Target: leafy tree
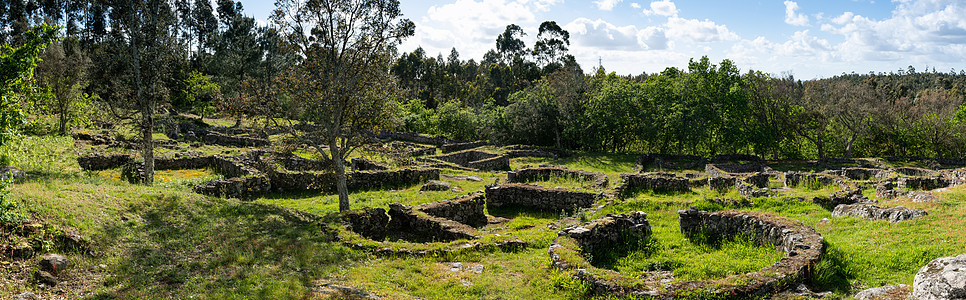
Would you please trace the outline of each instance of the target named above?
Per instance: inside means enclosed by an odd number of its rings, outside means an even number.
[[[328,146],[327,150],[317,143],[312,142],[320,154],[333,161],[341,212],[350,209],[346,183],[345,160],[366,132],[380,129],[388,119],[394,91],[389,73],[393,50],[405,38],[414,34],[414,24],[407,19],[402,19],[398,0],[311,0],[304,2],[297,0],[280,0],[273,20],[284,28],[291,44],[296,46],[306,60],[287,72],[283,79],[285,95],[293,100],[293,119],[316,124],[323,128],[321,134]],[[301,139],[308,140],[303,136],[296,136]]]
[[[559,69],[570,60],[574,60],[573,56],[567,55],[568,47],[570,44],[569,38],[570,36],[569,32],[563,29],[554,21],[544,21],[539,28],[538,39],[534,45],[533,53],[540,65],[544,68],[546,73],[550,73],[555,70]]]
[[[186,87],[182,92],[182,96],[185,100],[186,106],[190,107],[203,118],[212,112],[214,105],[220,101],[221,95],[221,90],[219,86],[211,80],[211,76],[204,75],[197,71],[192,71],[187,79],[185,83]]]
[[[0,45],[0,145],[4,144],[16,133],[16,129],[24,122],[24,116],[18,101],[19,95],[29,92],[33,85],[34,77],[34,69],[41,60],[41,55],[50,43],[58,39],[58,28],[43,24],[29,30],[24,34],[23,45],[15,48],[7,44]]]
[[[501,58],[502,62],[509,64],[512,63],[514,58],[525,55],[526,51],[526,44],[520,39],[525,34],[520,26],[514,24],[506,25],[505,31],[498,36],[496,40],[496,48]]]
[[[84,93],[83,89],[87,87],[86,72],[90,61],[77,45],[76,38],[69,38],[66,42],[52,44],[43,55],[43,61],[37,67],[37,74],[40,78],[49,97],[42,104],[47,110],[58,116],[58,132],[67,135],[70,124],[79,118],[84,119],[84,110],[89,108],[91,101],[94,96]]]

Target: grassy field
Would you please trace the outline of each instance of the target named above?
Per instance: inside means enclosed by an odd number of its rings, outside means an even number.
[[[298,299],[327,298],[322,292],[329,283],[358,288],[387,299],[580,299],[587,285],[550,269],[546,248],[562,227],[608,214],[640,210],[647,213],[655,235],[651,242],[625,256],[598,259],[598,265],[632,275],[655,270],[671,272],[678,280],[711,279],[762,268],[781,257],[772,247],[760,247],[740,238],[715,246],[687,241],[677,229],[677,210],[694,206],[704,210],[743,209],[773,213],[801,221],[825,236],[828,251],[810,285],[813,290],[828,290],[843,298],[865,288],[889,284],[911,284],[916,271],[933,258],[966,253],[966,191],[962,185],[938,194],[941,203],[913,203],[901,199],[880,202],[880,206],[903,206],[926,209],[928,216],[895,224],[852,218],[833,218],[830,211],[815,204],[793,199],[828,195],[835,188],[821,187],[790,190],[783,197],[734,202],[716,202],[714,198],[739,199],[737,192],[696,189],[689,193],[663,194],[643,191],[601,209],[568,215],[522,211],[489,211],[509,220],[482,228],[486,236],[512,236],[527,241],[529,246],[511,251],[469,251],[443,257],[383,257],[348,247],[321,230],[318,223],[331,224],[334,219],[327,215],[337,211],[337,196],[315,193],[273,194],[250,201],[212,198],[190,193],[190,186],[221,176],[207,169],[160,172],[157,187],[134,186],[115,177],[114,171],[84,172],[76,164],[77,151],[69,137],[24,137],[0,148],[0,156],[32,176],[9,187],[14,212],[46,225],[37,243],[51,243],[43,249],[67,253],[73,263],[59,286],[40,289],[32,279],[35,260],[0,259],[0,296],[32,291],[44,298],[128,299],[189,298],[216,299],[251,298],[274,299]],[[420,192],[418,185],[395,190],[357,191],[350,194],[353,207],[383,207],[395,202],[413,205],[442,200],[480,190],[497,179],[505,180],[505,174],[446,170],[442,173],[480,176],[482,181],[448,180],[458,191]],[[511,161],[512,166],[551,164],[605,173],[615,187],[621,173],[634,172],[634,155],[578,154],[564,159],[518,158]],[[63,249],[43,237],[65,230],[77,230],[92,244],[87,251]],[[551,187],[583,188],[583,182],[563,179],[535,183]]]

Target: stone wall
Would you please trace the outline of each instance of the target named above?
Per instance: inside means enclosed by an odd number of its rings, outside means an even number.
[[[853,180],[868,180],[876,178],[880,178],[888,176],[888,171],[880,169],[866,168],[842,168],[844,169],[826,171],[827,173],[835,175],[840,176]]]
[[[622,180],[619,186],[615,188],[615,193],[621,198],[629,196],[629,193],[638,188],[641,189],[652,190],[658,192],[685,192],[690,190],[689,179],[682,177],[656,176],[645,174],[621,174]]]
[[[271,190],[271,184],[269,179],[264,176],[254,176],[250,177],[240,177],[218,180],[214,180],[195,187],[193,190],[196,193],[210,196],[230,198],[247,199],[251,199],[263,194]]]
[[[415,206],[414,208],[424,212],[431,216],[447,219],[475,227],[479,227],[487,224],[487,218],[484,212],[485,200],[485,194],[481,192],[476,192],[471,194],[457,197],[452,199]]]
[[[391,234],[399,234],[404,239],[415,242],[441,242],[452,241],[462,239],[477,239],[476,231],[472,228],[466,225],[454,221],[432,216],[408,206],[396,203],[391,204],[388,213],[390,220],[387,227]]]
[[[666,299],[692,298],[723,299],[750,299],[763,297],[796,285],[810,277],[824,252],[824,241],[821,235],[797,221],[759,212],[727,211],[710,213],[691,209],[679,211],[680,229],[685,236],[693,239],[697,235],[702,235],[702,239],[714,243],[737,236],[746,236],[763,245],[772,245],[786,256],[781,260],[758,271],[733,276],[713,281],[667,281],[665,276],[646,274],[632,277],[623,275],[614,271],[595,267],[579,251],[581,244],[564,231],[549,248],[552,265],[559,270],[570,273],[574,277],[587,283],[589,296],[618,297],[634,296],[643,298]]]
[[[389,168],[377,162],[368,159],[360,158],[353,158],[350,162],[352,170],[357,171],[382,170],[388,170]]]
[[[491,171],[489,170],[509,170],[509,159],[507,156],[474,150],[465,150],[444,155],[430,157],[429,158],[452,163],[468,168]]]
[[[559,158],[569,156],[566,152],[554,149],[543,148],[535,146],[525,145],[512,145],[502,148],[505,150],[505,154],[511,158],[522,157],[536,157]]]
[[[771,176],[767,173],[760,172],[748,176],[742,179],[742,181],[755,187],[760,188],[769,188],[769,183]]]
[[[943,188],[958,184],[957,180],[940,177],[899,177],[898,180],[897,187],[900,189],[923,190],[931,190]]]
[[[595,203],[598,198],[604,197],[604,195],[591,193],[570,191],[563,189],[551,189],[537,186],[520,184],[508,184],[504,185],[495,185],[487,186],[485,190],[487,207],[492,208],[498,208],[515,207],[549,212],[574,211],[579,208],[591,207]]]
[[[706,172],[711,176],[721,176],[728,175],[731,173],[753,173],[762,172],[766,170],[764,164],[758,163],[748,163],[746,164],[707,164],[705,167]]]
[[[784,173],[784,184],[788,187],[796,187],[802,184],[807,182],[811,182],[816,183],[822,185],[832,185],[837,183],[837,178],[833,176],[824,174],[807,173],[803,172],[790,171]]]
[[[912,209],[900,206],[887,208],[884,209],[871,204],[843,204],[835,207],[832,213],[832,217],[840,217],[851,216],[874,220],[885,220],[894,223],[927,215],[925,211],[921,209]]]
[[[239,136],[225,135],[214,132],[209,132],[203,137],[203,141],[207,144],[237,147],[261,147],[271,145],[270,141],[266,139]]]
[[[365,207],[363,208],[342,213],[341,217],[342,223],[346,225],[348,229],[363,236],[368,239],[380,241],[385,239],[388,234],[388,226],[390,219],[384,208],[375,208]]]
[[[764,162],[762,158],[754,155],[742,154],[726,154],[722,155],[718,155],[712,158],[711,157],[711,162],[715,164],[737,163],[738,164],[755,163],[760,164]],[[744,171],[739,173],[745,173]]]
[[[580,170],[573,170],[561,167],[535,167],[521,168],[507,173],[507,181],[511,183],[523,183],[533,181],[547,181],[553,178],[573,178],[578,180],[591,182],[595,187],[606,188],[608,184],[608,179],[605,174]]]
[[[129,163],[133,161],[133,156],[127,154],[109,155],[104,155],[99,153],[95,153],[88,156],[83,156],[76,158],[80,167],[86,170],[94,171],[117,168]]]
[[[929,177],[938,175],[936,171],[926,169],[909,167],[901,167],[896,169],[895,167],[894,172],[899,174],[908,176],[925,177]]]
[[[569,227],[558,234],[568,236],[576,241],[582,253],[594,256],[601,251],[614,251],[618,249],[627,249],[635,246],[643,240],[649,240],[652,233],[646,213],[638,211],[627,214],[608,214],[604,217],[586,223],[580,226]]]
[[[451,143],[445,143],[439,147],[443,151],[441,152],[447,153],[465,150],[479,147],[489,145],[489,143],[485,141],[471,141],[473,142]]]
[[[366,190],[379,188],[408,186],[439,179],[439,169],[401,169],[397,170],[346,172],[346,182],[349,190]],[[276,169],[266,173],[271,180],[273,188],[280,191],[313,191],[332,192],[336,191],[335,173],[307,172],[294,172]]]
[[[733,176],[729,176],[720,176],[712,177],[708,178],[708,186],[712,189],[716,191],[724,191],[736,186],[738,182],[737,178]]]

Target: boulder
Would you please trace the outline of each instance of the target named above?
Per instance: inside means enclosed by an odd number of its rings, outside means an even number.
[[[899,285],[885,286],[867,289],[862,291],[855,295],[855,300],[903,300],[907,298],[911,292],[911,288],[909,285],[901,284]]]
[[[900,206],[883,209],[871,204],[842,204],[835,207],[832,213],[832,217],[840,217],[851,216],[860,217],[872,220],[887,220],[892,223],[917,218],[928,214],[922,209],[913,209]]]
[[[912,298],[922,300],[966,299],[966,253],[955,257],[940,257],[928,263],[919,270],[915,277],[913,287]]]
[[[48,285],[53,286],[57,285],[60,281],[54,276],[48,272],[40,270],[38,270],[35,274],[35,280],[40,283]]]
[[[452,185],[448,182],[436,180],[430,180],[424,185],[420,188],[420,191],[446,191],[451,189]]]
[[[15,167],[8,166],[6,167],[0,168],[0,179],[5,179],[20,180],[26,178],[27,176],[25,172]]]
[[[49,272],[51,274],[56,275],[64,270],[69,267],[69,259],[63,255],[57,254],[45,254],[42,258],[39,264],[41,271]]]

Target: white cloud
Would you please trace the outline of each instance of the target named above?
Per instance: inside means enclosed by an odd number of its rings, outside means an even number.
[[[665,32],[665,29],[658,27],[647,27],[637,33],[638,44],[642,45],[645,49],[650,50],[664,50],[668,49],[669,45],[669,41]]]
[[[655,1],[650,3],[650,10],[646,9],[643,12],[644,14],[650,16],[650,15],[669,16],[677,16],[679,11],[674,3],[669,0],[664,0],[660,1]]]
[[[796,12],[799,8],[798,3],[791,1],[784,1],[785,7],[786,7],[785,14],[785,23],[792,25],[799,26],[807,26],[809,23],[809,16]]]
[[[633,2],[635,3],[631,3],[630,5],[632,8],[639,9],[642,7],[639,3]]]
[[[712,42],[738,40],[739,36],[728,29],[725,25],[721,25],[709,20],[702,21],[694,19],[687,19],[676,17],[670,17],[666,25],[668,36],[672,39],[676,39],[680,38],[695,42]]]
[[[841,25],[851,21],[854,16],[854,12],[846,12],[841,15],[832,19],[833,23]]]
[[[624,0],[595,0],[597,1],[593,1],[600,10],[610,11],[611,10],[618,4]]]
[[[608,50],[640,50],[644,48],[639,44],[638,37],[639,30],[634,26],[617,26],[600,19],[596,20],[592,20],[585,18],[579,18],[563,26],[571,35],[571,42],[578,46],[590,47]]]

